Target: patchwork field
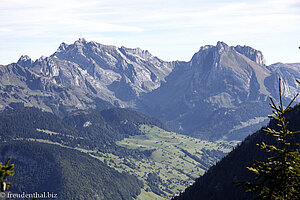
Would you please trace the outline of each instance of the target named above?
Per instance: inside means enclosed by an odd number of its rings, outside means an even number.
[[[196,177],[203,174],[208,168],[230,151],[233,144],[229,144],[224,142],[220,142],[214,143],[193,138],[176,133],[166,131],[155,126],[142,125],[140,129],[143,134],[130,137],[117,142],[117,145],[131,149],[147,150],[151,150],[152,152],[151,156],[147,159],[138,160],[131,158],[124,159],[122,158],[117,158],[111,155],[103,155],[104,161],[108,163],[111,166],[121,171],[126,171],[136,176],[144,182],[144,187],[145,191],[154,191],[155,193],[168,198],[174,194],[180,192],[188,185],[192,183]],[[154,189],[153,187],[153,181],[150,179],[155,179],[158,183]],[[141,197],[146,194],[142,193],[140,199],[147,199]],[[148,199],[153,199],[153,195],[152,197]]]

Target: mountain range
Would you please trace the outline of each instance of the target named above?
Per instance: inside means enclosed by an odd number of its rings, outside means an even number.
[[[48,57],[42,57],[34,61],[27,56],[23,56],[15,63],[0,67],[0,106],[2,110],[26,106],[35,106],[54,113],[62,118],[74,110],[94,108],[99,110],[113,107],[117,107],[133,109],[158,118],[167,123],[172,130],[191,136],[215,141],[220,140],[241,140],[267,122],[267,115],[270,114],[266,108],[269,95],[277,99],[278,76],[283,79],[283,98],[290,99],[299,88],[295,79],[300,77],[300,63],[290,64],[278,63],[268,66],[261,52],[247,46],[229,46],[223,42],[218,42],[216,46],[210,45],[202,46],[189,62],[176,61],[166,62],[152,55],[149,51],[138,48],[129,48],[104,45],[94,42],[89,42],[84,39],[80,39],[69,45],[62,42],[57,51]]]

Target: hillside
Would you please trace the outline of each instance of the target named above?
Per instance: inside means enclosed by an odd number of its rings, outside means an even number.
[[[37,192],[40,193],[46,192],[57,194],[57,199],[79,199],[83,200],[88,199],[92,199],[129,200],[139,195],[141,191],[141,185],[137,178],[126,173],[120,173],[104,164],[104,163],[81,152],[51,144],[47,144],[35,142],[23,141],[14,141],[12,142],[5,142],[0,144],[0,150],[1,160],[5,160],[10,156],[13,158],[11,162],[15,164],[15,175],[8,179],[15,185],[9,190],[14,193],[20,193],[25,192],[29,194]]]
[[[252,195],[248,193],[244,193],[241,188],[238,187],[233,184],[234,181],[243,181],[252,180],[254,177],[246,167],[251,166],[254,160],[265,160],[266,156],[267,156],[265,152],[261,150],[255,145],[264,141],[267,145],[275,142],[273,137],[266,135],[266,133],[261,130],[248,137],[237,147],[219,162],[208,170],[204,175],[197,179],[193,185],[189,187],[178,197],[174,198],[174,200],[198,200],[202,199],[225,200],[253,199]],[[300,107],[287,115],[287,121],[289,121],[288,129],[292,131],[300,130]],[[273,119],[269,124],[269,127],[276,128],[276,123]],[[300,135],[296,135],[295,140],[300,141]]]
[[[202,174],[212,165],[223,157],[228,152],[234,144],[221,141],[214,143],[189,137],[179,134],[167,131],[167,127],[158,120],[130,110],[115,108],[99,111],[100,110],[77,111],[71,113],[63,119],[62,119],[51,113],[43,111],[37,108],[25,107],[27,108],[20,108],[0,113],[0,135],[1,145],[8,145],[22,141],[26,147],[29,143],[34,149],[36,145],[49,144],[54,145],[62,151],[66,150],[66,155],[71,150],[75,150],[87,160],[93,158],[101,161],[106,166],[116,170],[122,174],[129,174],[137,178],[142,193],[136,199],[151,199],[155,198],[164,199],[172,196],[180,191],[193,182],[195,178]],[[61,175],[61,179],[70,179],[73,174],[67,173]],[[24,170],[24,174],[29,173],[25,176],[32,178],[32,172]],[[74,187],[79,187],[78,182],[74,181]],[[61,159],[56,157],[55,154],[51,154],[53,159]],[[39,158],[39,156],[32,152],[32,156]],[[42,160],[41,163],[48,163],[48,160]],[[29,148],[26,152],[30,153],[33,149]],[[16,183],[19,184],[20,179],[16,179]],[[41,183],[37,181],[35,188]],[[77,161],[72,162],[76,165]]]
[[[166,126],[157,120],[134,111],[116,108],[100,111],[93,110],[85,111],[80,111],[74,112],[62,119],[51,113],[42,111],[37,108],[26,107],[7,111],[0,114],[0,141],[9,141],[21,138],[28,139],[37,139],[50,141],[53,143],[59,143],[74,148],[81,148],[89,150],[93,150],[118,152],[121,156],[131,152],[134,154],[135,151],[123,149],[120,147],[116,147],[115,142],[131,135],[140,134],[139,127],[142,124],[154,125],[163,128]]]

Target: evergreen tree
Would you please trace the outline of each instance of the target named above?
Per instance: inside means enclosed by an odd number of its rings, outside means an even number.
[[[3,165],[1,161],[0,164],[0,177],[1,191],[4,192],[8,189],[8,187],[12,186],[13,184],[9,182],[6,182],[7,177],[10,176],[14,175],[14,164],[9,164],[12,158],[10,156],[4,165]]]
[[[267,161],[255,161],[252,167],[246,167],[256,175],[254,181],[242,182],[238,182],[237,184],[246,188],[244,192],[253,192],[257,194],[257,199],[278,200],[287,200],[300,199],[300,164],[299,143],[294,141],[294,135],[300,133],[300,131],[294,132],[287,130],[288,123],[286,120],[286,114],[297,107],[291,108],[291,104],[294,102],[298,95],[298,93],[285,109],[283,106],[281,84],[281,79],[279,79],[279,93],[280,101],[277,107],[272,98],[270,98],[271,102],[270,105],[273,110],[274,116],[269,116],[278,122],[277,126],[278,126],[280,130],[269,128],[263,130],[268,134],[274,137],[275,141],[273,144],[266,144],[263,142],[257,145],[268,154]]]

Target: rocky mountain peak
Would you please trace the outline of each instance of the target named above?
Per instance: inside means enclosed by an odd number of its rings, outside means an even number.
[[[205,71],[216,68],[216,67],[220,66],[221,62],[221,58],[224,57],[228,58],[229,55],[234,55],[234,53],[232,47],[221,41],[218,41],[216,45],[207,45],[200,47],[200,50],[196,53],[194,55],[190,63],[192,67],[193,66],[199,69],[201,68],[205,70]],[[235,58],[231,58],[229,59],[233,59]]]
[[[194,91],[201,92],[202,97],[206,96],[205,100],[219,107],[233,107],[240,104],[242,102],[250,100],[256,100],[261,98],[265,98],[270,94],[264,84],[265,78],[269,76],[270,72],[266,67],[253,62],[248,56],[249,56],[257,52],[257,55],[260,55],[258,51],[246,48],[244,50],[246,56],[235,50],[235,47],[230,46],[223,42],[218,42],[216,46],[208,45],[200,48],[199,52],[196,53],[189,64],[192,67],[185,73],[191,73],[188,76],[192,77],[193,82],[190,90],[192,94],[190,96],[194,96]],[[212,96],[210,91],[214,91],[214,95]],[[197,99],[199,95],[195,95],[195,99]]]
[[[32,59],[27,55],[22,55],[19,59],[18,61],[27,61]]]
[[[264,66],[266,65],[266,62],[262,53],[262,52],[251,47],[247,46],[244,45],[244,46],[237,45],[234,49],[241,54],[247,57],[258,64]]]
[[[47,58],[46,56],[41,56],[38,60],[37,58],[37,62],[42,62],[48,59]]]
[[[98,57],[99,56],[106,56],[101,54],[101,52],[106,51],[113,51],[117,49],[115,46],[105,45],[100,44],[92,41],[88,42],[84,38],[80,38],[72,44],[68,45],[69,44],[63,43],[61,44],[58,49],[52,56],[56,56],[61,59],[71,60],[74,61],[74,58],[84,57],[88,56],[88,57],[93,54]],[[97,55],[100,54],[102,55]]]
[[[88,42],[83,38],[79,38],[78,40],[74,42],[74,45],[78,47],[81,47],[87,44]]]
[[[63,42],[64,43],[61,43],[57,51],[58,52],[65,51],[67,49],[68,45],[67,44]]]
[[[219,40],[216,45],[217,46],[209,45],[201,47],[199,51],[192,57],[191,63],[197,63],[203,65],[203,63],[206,67],[210,66],[214,68],[218,66],[226,66],[229,68],[233,68],[237,69],[243,66],[247,67],[248,65],[247,63],[252,61],[261,66],[265,69],[266,63],[261,51],[255,49],[248,46],[241,46],[239,45],[235,47],[227,45],[227,44]],[[243,58],[241,54],[246,57]]]
[[[74,44],[79,45],[87,44],[88,43],[84,38],[79,38],[77,41],[76,40]]]
[[[216,47],[217,48],[219,53],[222,53],[224,51],[228,51],[229,50],[229,46],[225,43],[221,41],[218,41]]]
[[[83,38],[79,38],[73,45],[75,49],[77,49],[78,52],[83,55],[84,54],[83,51],[83,47],[84,49],[87,44],[88,44],[87,41]]]
[[[17,64],[18,64],[24,67],[30,67],[32,65],[33,61],[28,55],[22,55],[17,62]]]

